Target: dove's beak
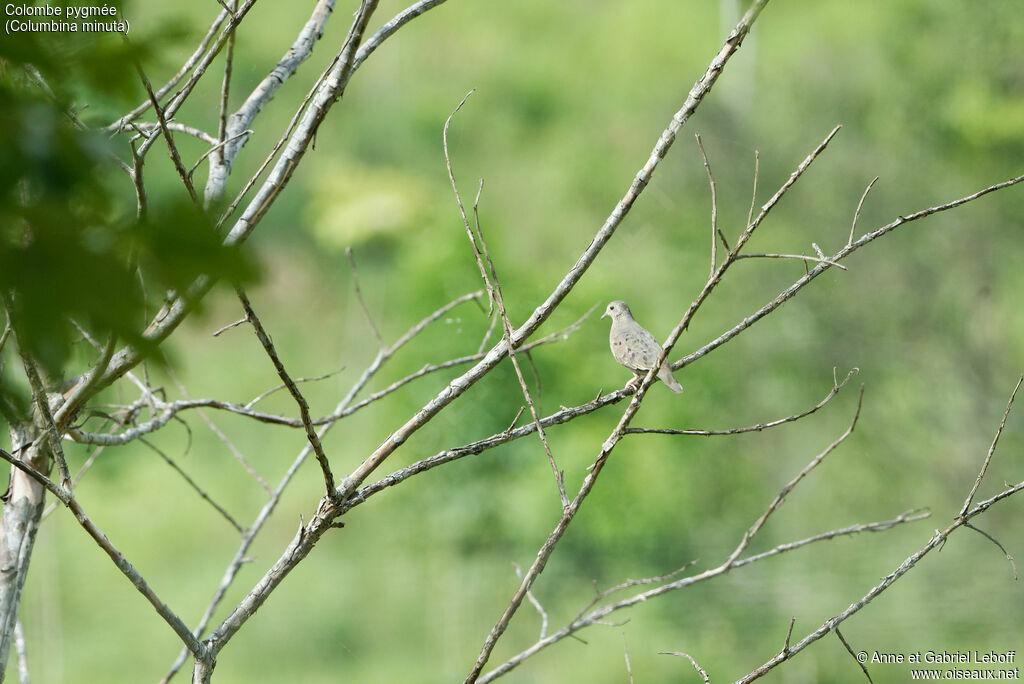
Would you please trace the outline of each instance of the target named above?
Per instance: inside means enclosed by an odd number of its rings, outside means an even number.
[[[608,314],[607,309],[601,316],[599,320],[600,320],[606,317]]]

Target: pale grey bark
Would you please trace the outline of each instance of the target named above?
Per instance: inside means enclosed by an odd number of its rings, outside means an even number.
[[[21,598],[29,568],[33,547],[45,502],[45,487],[19,470],[12,468],[7,500],[3,508],[2,531],[0,535],[0,679],[6,670],[13,640]],[[50,461],[50,454],[39,446],[29,446],[21,452],[21,457],[36,470],[46,469]],[[12,445],[31,445],[36,435],[23,425],[14,425],[10,430]]]

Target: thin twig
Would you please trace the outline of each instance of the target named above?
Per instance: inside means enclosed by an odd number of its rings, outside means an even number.
[[[869,682],[873,684],[873,681],[864,664],[860,660],[850,645],[840,631],[837,625],[833,630],[846,649],[860,668]]]
[[[307,438],[313,449],[322,471],[328,497],[333,497],[335,493],[335,483],[328,459],[324,451],[319,437],[312,424],[309,412],[308,404],[284,367],[269,336],[266,332],[243,291],[239,288],[236,292],[246,314],[248,320],[253,327],[258,339],[272,362],[279,376],[287,387],[299,408],[301,419],[306,431]]]
[[[165,123],[167,130],[174,132],[181,132],[193,137],[211,146],[217,145],[219,141],[218,138],[198,128],[174,121],[167,120]],[[161,126],[159,122],[131,122],[130,127],[139,133],[132,140],[136,140],[143,137],[147,137],[154,132],[161,132]]]
[[[163,451],[144,438],[138,440],[159,456],[181,476],[185,481],[202,499],[208,503],[240,533],[244,533],[244,529],[224,508],[211,498],[207,492],[201,487],[172,459]]]
[[[672,370],[679,370],[728,342],[774,311],[794,296],[812,281],[831,267],[829,262],[821,262],[756,312],[747,316],[739,323],[732,328],[694,352],[671,364]],[[986,195],[1012,186],[1024,181],[1024,174],[987,187],[971,194],[943,204],[930,207],[898,218],[866,234],[830,257],[831,262],[841,261],[860,248],[908,223],[926,218],[935,214],[953,209],[978,199]]]
[[[1018,579],[1017,569],[1013,557],[997,539],[988,533],[970,523],[965,523],[965,527],[972,529],[988,539],[1000,549],[1010,564],[1013,573],[1014,581]]]
[[[675,570],[662,575],[638,579],[630,579],[596,593],[594,597],[578,611],[573,621],[579,620],[594,607],[612,595],[637,586],[644,586],[668,581],[681,574],[697,563],[697,559],[693,559]]]
[[[751,203],[748,212],[748,216],[746,225],[750,225],[752,221],[754,209],[756,205],[758,180],[759,180],[759,151],[755,149],[754,156],[753,185],[751,196]]]
[[[503,325],[503,333],[506,344],[510,351],[509,356],[512,363],[524,397],[528,406],[539,436],[553,472],[563,510],[570,505],[564,484],[564,477],[558,467],[547,439],[538,413],[521,368],[518,358],[520,351],[515,349],[512,340],[513,327],[508,317],[497,272],[483,236],[479,218],[479,204],[484,182],[481,178],[473,207],[475,237],[472,232],[470,236],[474,241],[474,250],[478,242],[489,269],[489,278],[484,274],[485,282],[493,296]],[[454,179],[449,169],[450,177],[456,196],[459,194]],[[461,209],[461,198],[459,204]]]
[[[257,0],[246,0],[236,10],[234,14],[222,13],[224,17],[228,18],[227,25],[220,33],[217,38],[197,63],[188,79],[169,101],[163,111],[163,115],[169,122],[194,91],[196,86],[205,74],[208,68],[224,46],[234,30],[244,18]],[[153,131],[140,147],[140,154],[145,155],[159,135],[159,131]]]
[[[629,657],[628,649],[626,641],[625,633],[624,632],[621,634],[623,643],[623,650],[626,668],[629,679],[630,684],[633,684],[634,680]]]
[[[260,475],[241,451],[202,409],[197,409],[197,413],[214,435],[223,443],[251,477],[270,495],[271,488],[264,478]],[[190,398],[184,385],[173,371],[168,367],[168,373],[186,400]]]
[[[61,486],[70,494],[73,485],[61,443],[61,438],[48,397],[35,362],[25,344],[19,330],[18,320],[15,316],[15,307],[13,295],[7,292],[4,299],[11,324],[15,329],[15,336],[17,351],[21,358],[24,371],[29,383],[36,412],[36,423],[43,434],[43,438],[49,441],[49,452],[56,463],[61,477]],[[59,404],[64,402],[63,396],[54,398],[54,408],[59,408]]]
[[[703,160],[704,167],[707,173],[710,190],[711,202],[711,261],[709,274],[709,278],[712,277],[717,267],[717,249],[718,237],[717,204],[716,185],[708,159],[704,149],[700,135],[696,133],[695,138]]]
[[[875,176],[866,187],[859,201],[853,218],[848,241],[847,246],[852,245],[857,223],[859,219],[862,207],[867,196],[875,183],[879,180],[879,176]]]
[[[693,657],[686,653],[675,651],[662,651],[658,654],[669,655],[687,658],[696,671],[701,675],[705,684],[709,684],[709,677],[705,670],[701,668]]]
[[[806,262],[826,263],[842,270],[849,270],[844,266],[824,256],[817,257],[808,255],[792,254],[763,253],[761,254],[740,254],[735,257],[737,260],[742,259],[758,258],[781,259],[791,259],[800,260]]]
[[[196,170],[204,160],[208,158],[213,153],[220,150],[225,146],[244,136],[248,136],[254,133],[254,129],[248,129],[238,133],[230,138],[217,142],[200,156],[188,171],[188,177],[191,178]]]
[[[969,492],[967,497],[958,515],[962,517],[970,507],[974,497],[986,473],[999,440],[1004,428],[1018,390],[1024,382],[1024,375],[1022,375],[1015,386],[1007,403],[1004,413],[977,477]]]
[[[838,615],[827,620],[817,629],[806,636],[797,644],[791,648],[787,647],[756,669],[737,681],[737,684],[747,684],[759,678],[838,627],[843,622],[867,605],[913,568],[925,556],[936,548],[941,548],[952,533],[961,527],[967,526],[973,518],[986,512],[991,506],[1024,490],[1024,480],[1015,485],[1007,487],[996,495],[977,504],[967,512],[959,514],[945,530],[936,532],[922,548],[905,559],[897,568],[866,594]]]
[[[343,366],[335,370],[316,376],[295,378],[294,381],[297,385],[302,383],[319,381],[333,377],[344,371],[346,367]],[[251,408],[264,399],[273,394],[287,387],[282,383],[263,392],[245,404],[245,408]]]
[[[134,60],[136,70],[143,84],[158,119],[159,127],[166,141],[171,159],[190,197],[195,204],[198,200],[190,175],[185,169],[172,135],[167,126],[168,122],[163,108],[161,108],[150,82],[138,60]]]
[[[846,431],[835,440],[806,466],[789,482],[785,485],[766,510],[750,529],[745,534],[740,543],[729,557],[727,564],[734,562],[743,552],[768,519],[782,504],[791,490],[854,432],[862,406],[863,392],[862,386],[854,415]]]
[[[375,323],[368,307],[363,297],[359,283],[358,272],[352,249],[348,247],[345,252],[349,262],[352,273],[355,294],[379,347],[383,349],[386,346]]]
[[[218,130],[217,140],[224,143],[228,136],[228,111],[231,82],[234,58],[234,49],[236,37],[235,30],[230,30],[226,44],[224,73],[222,79],[219,107]],[[234,17],[234,8],[227,5],[221,0],[225,10]],[[236,4],[236,0],[232,0],[232,5]]]
[[[488,316],[493,315],[496,295],[495,286],[488,277],[484,265],[480,247],[471,227],[454,175],[448,147],[448,130],[453,118],[466,102],[475,90],[470,90],[447,118],[442,131],[442,137],[443,149],[450,183],[452,187],[463,224],[471,245],[478,268],[488,294]],[[479,188],[482,190],[482,180]]]
[[[537,611],[541,618],[541,626],[539,636],[540,639],[546,638],[549,620],[548,615],[542,605],[530,591],[527,596],[527,598]],[[516,563],[512,563],[517,576],[521,581],[523,577],[521,567]]]
[[[223,326],[213,333],[212,334],[213,337],[216,337],[229,330],[239,326],[247,322],[247,319],[242,318]]]
[[[790,647],[790,643],[792,634],[795,624],[796,617],[792,615],[789,627],[787,633],[784,645],[783,652],[788,652]]]

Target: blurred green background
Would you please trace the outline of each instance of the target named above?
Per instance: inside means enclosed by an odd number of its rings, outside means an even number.
[[[794,618],[794,642],[861,597],[958,514],[1024,363],[1022,190],[1017,187],[901,229],[866,247],[739,338],[679,373],[684,395],[653,388],[634,426],[719,429],[764,422],[805,410],[828,394],[834,374],[860,368],[850,385],[822,411],[796,424],[740,437],[629,436],[621,444],[533,590],[556,630],[601,588],[695,563],[695,572],[720,564],[785,483],[848,426],[863,382],[864,406],[855,434],[799,486],[753,542],[750,553],[853,523],[889,519],[910,508],[930,507],[930,520],[806,547],[641,605],[538,654],[503,679],[510,682],[627,682],[624,639],[635,682],[700,681],[688,662],[659,651],[690,652],[716,681],[733,681],[777,653]],[[443,122],[467,92],[476,89],[448,132],[454,169],[467,203],[484,177],[480,218],[514,324],[522,323],[571,267],[624,191],[743,9],[733,3],[684,0],[480,2],[452,0],[408,25],[365,63],[328,117],[295,177],[247,246],[264,275],[249,294],[294,377],[343,372],[303,387],[315,415],[329,412],[377,354],[343,250],[353,248],[363,294],[387,343],[448,300],[481,286],[447,178],[441,144]],[[868,181],[881,177],[864,205],[857,235],[908,213],[952,200],[1023,172],[1024,149],[1024,17],[1017,2],[824,1],[770,4],[611,242],[540,335],[557,330],[598,306],[577,334],[534,352],[543,415],[622,386],[628,377],[607,350],[607,322],[596,317],[610,299],[626,299],[639,320],[662,340],[702,287],[709,267],[710,193],[693,133],[700,132],[718,182],[719,226],[734,241],[749,211],[755,150],[760,153],[759,206],[837,123],[843,130],[750,242],[750,252],[831,253],[846,243],[854,210]],[[432,471],[361,505],[325,538],[218,657],[215,681],[461,682],[517,584],[513,562],[527,568],[561,512],[550,468],[538,439],[530,437]],[[39,533],[22,609],[33,682],[157,681],[180,649],[176,637],[65,511],[56,511]],[[76,490],[86,510],[187,624],[198,620],[237,547],[238,535],[145,445],[105,450]],[[854,650],[906,653],[931,650],[1024,651],[1021,586],[998,547],[964,529],[841,629]],[[244,403],[279,381],[250,330],[210,333],[241,316],[233,294],[221,288],[166,347],[170,366],[191,395]],[[507,360],[392,456],[375,476],[506,428],[524,401]],[[151,438],[245,526],[252,521],[267,495],[194,413]],[[672,353],[678,359],[750,315],[805,271],[800,261],[748,260],[734,266]],[[418,381],[338,425],[324,442],[337,475],[347,473],[460,371],[450,370]],[[259,3],[237,37],[233,102],[237,105],[289,47],[313,3]],[[255,171],[323,67],[340,47],[354,4],[342,1],[313,57],[267,107],[233,172],[229,196]],[[135,40],[175,32],[143,62],[155,85],[172,75],[219,9],[213,2],[127,5]],[[319,498],[323,478],[310,460],[254,545],[216,620],[222,619],[272,564]],[[489,321],[472,302],[457,308],[393,358],[367,388],[373,392],[427,364],[475,352]],[[206,412],[273,487],[305,443],[301,432]],[[548,432],[571,497],[625,406],[619,404]],[[837,638],[828,636],[764,679],[776,682],[863,681],[863,675]],[[1024,418],[1011,417],[978,498],[986,498],[1024,475]],[[976,522],[1020,557],[1022,500],[1011,498]],[[82,84],[83,120],[104,126],[141,99]],[[534,642],[541,621],[525,603],[490,660],[493,667]],[[219,75],[211,74],[176,119],[215,131]],[[179,200],[182,190],[162,145],[145,166],[153,203]],[[875,682],[908,681],[907,665],[877,665],[869,669]],[[201,143],[178,134],[186,166],[206,150]],[[103,402],[131,402],[136,390],[126,383],[105,393]],[[180,396],[166,369],[150,364],[153,381]],[[265,402],[264,409],[297,414],[282,392]],[[372,31],[405,5],[381,1]],[[126,214],[135,211],[131,185],[118,178]],[[71,467],[81,466],[90,450],[68,444]]]

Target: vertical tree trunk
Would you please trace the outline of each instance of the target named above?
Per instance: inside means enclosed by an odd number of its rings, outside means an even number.
[[[45,488],[20,470],[13,467],[8,496],[0,523],[0,680],[3,679],[14,638],[14,629],[34,543],[45,501]],[[49,450],[47,445],[40,443],[23,451],[20,455],[28,464],[42,472],[46,472],[49,460]],[[16,446],[31,443],[39,433],[32,424],[11,427],[11,443]]]

